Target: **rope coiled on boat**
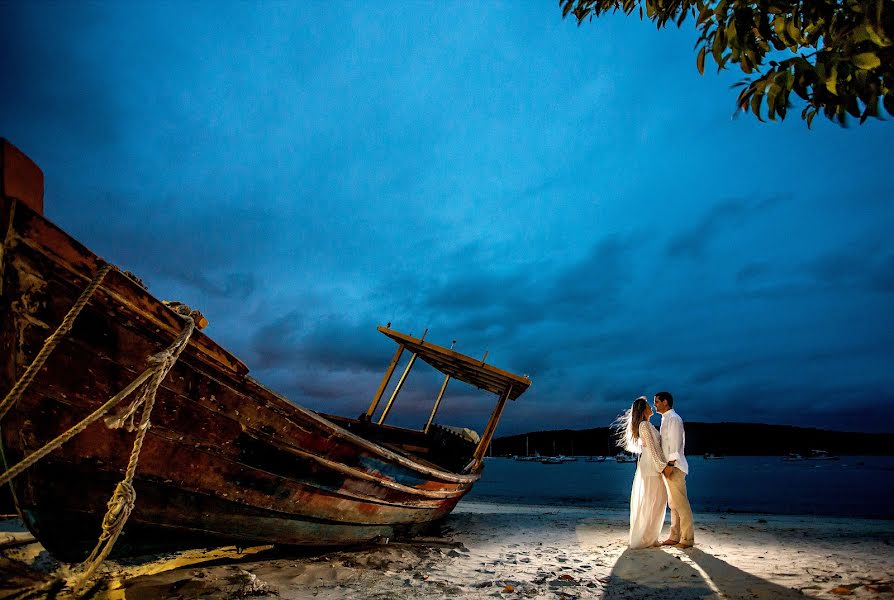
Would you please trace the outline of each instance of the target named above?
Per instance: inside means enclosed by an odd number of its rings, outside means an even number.
[[[0,474],[0,485],[9,481],[91,425],[141,386],[145,384],[138,398],[118,415],[106,418],[106,425],[110,428],[124,427],[130,431],[137,431],[123,481],[118,483],[107,505],[107,511],[103,519],[101,534],[94,549],[82,565],[81,572],[69,582],[76,591],[87,583],[112,549],[134,507],[136,498],[133,481],[146,433],[150,426],[150,417],[159,387],[187,345],[196,325],[192,317],[180,314],[186,324],[173,343],[163,351],[149,357],[148,367],[121,391],[71,428],[28,456],[15,466]],[[0,419],[23,394],[60,340],[69,332],[74,321],[113,266],[106,264],[100,270],[69,311],[56,331],[46,340],[42,349],[0,404]],[[139,407],[143,408],[139,424],[134,427],[134,417]]]

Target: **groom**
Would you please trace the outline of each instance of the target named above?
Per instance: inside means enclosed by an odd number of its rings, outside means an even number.
[[[681,548],[693,547],[694,540],[693,517],[686,490],[686,477],[688,473],[688,463],[684,455],[685,433],[682,419],[673,409],[673,397],[670,392],[662,391],[654,395],[655,410],[661,414],[660,436],[662,449],[668,463],[663,472],[668,493],[668,504],[671,510],[671,529],[668,537],[661,545],[675,545]]]

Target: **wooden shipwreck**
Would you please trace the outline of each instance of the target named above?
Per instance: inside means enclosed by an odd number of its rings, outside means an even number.
[[[114,552],[131,554],[206,538],[240,544],[334,545],[359,543],[401,533],[446,516],[481,476],[483,458],[507,401],[516,399],[530,386],[530,380],[424,340],[380,326],[379,330],[397,343],[397,350],[367,410],[357,419],[317,413],[292,403],[251,378],[246,365],[197,329],[159,388],[133,483],[137,500]],[[170,345],[183,328],[183,318],[131,277],[113,267],[21,397],[0,420],[3,455],[0,472],[22,461],[112,397],[144,370],[147,358]],[[37,166],[5,140],[0,140],[0,236],[0,397],[6,396],[105,262],[43,216],[43,175]],[[123,429],[109,429],[101,419],[10,481],[16,508],[25,524],[50,553],[66,561],[82,560],[96,542],[107,501],[124,474],[135,434]],[[457,379],[498,396],[493,412],[477,443],[433,422],[449,379]],[[412,365],[419,358],[446,376],[427,424],[418,430],[388,426],[385,419]],[[374,415],[403,352],[412,356],[377,420]]]

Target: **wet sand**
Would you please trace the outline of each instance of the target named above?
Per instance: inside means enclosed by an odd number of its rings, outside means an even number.
[[[350,550],[297,552],[262,546],[248,549],[226,548],[189,551],[124,563],[110,561],[111,588],[94,597],[133,599],[275,597],[286,599],[388,598],[665,598],[778,599],[811,597],[894,598],[894,521],[813,517],[735,514],[697,514],[695,549],[663,548],[631,551],[626,548],[627,512],[551,506],[526,506],[463,501],[436,535],[410,540],[393,540]],[[56,566],[36,542],[4,547],[0,564],[0,599],[20,593],[28,572],[37,581]],[[0,540],[17,535],[23,543],[25,534],[0,533]]]

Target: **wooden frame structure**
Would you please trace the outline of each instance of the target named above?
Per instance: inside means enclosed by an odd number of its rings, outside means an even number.
[[[520,376],[487,364],[484,359],[480,360],[424,340],[425,334],[419,339],[389,328],[380,326],[377,330],[397,342],[398,346],[369,407],[364,415],[365,419],[371,420],[385,390],[404,351],[409,350],[412,354],[377,423],[383,424],[392,406],[417,358],[428,364],[445,375],[444,379],[429,418],[422,431],[427,433],[441,404],[447,385],[451,379],[459,380],[496,395],[498,400],[478,442],[470,468],[481,462],[494,435],[497,425],[508,400],[515,400],[532,384],[528,376]]]

